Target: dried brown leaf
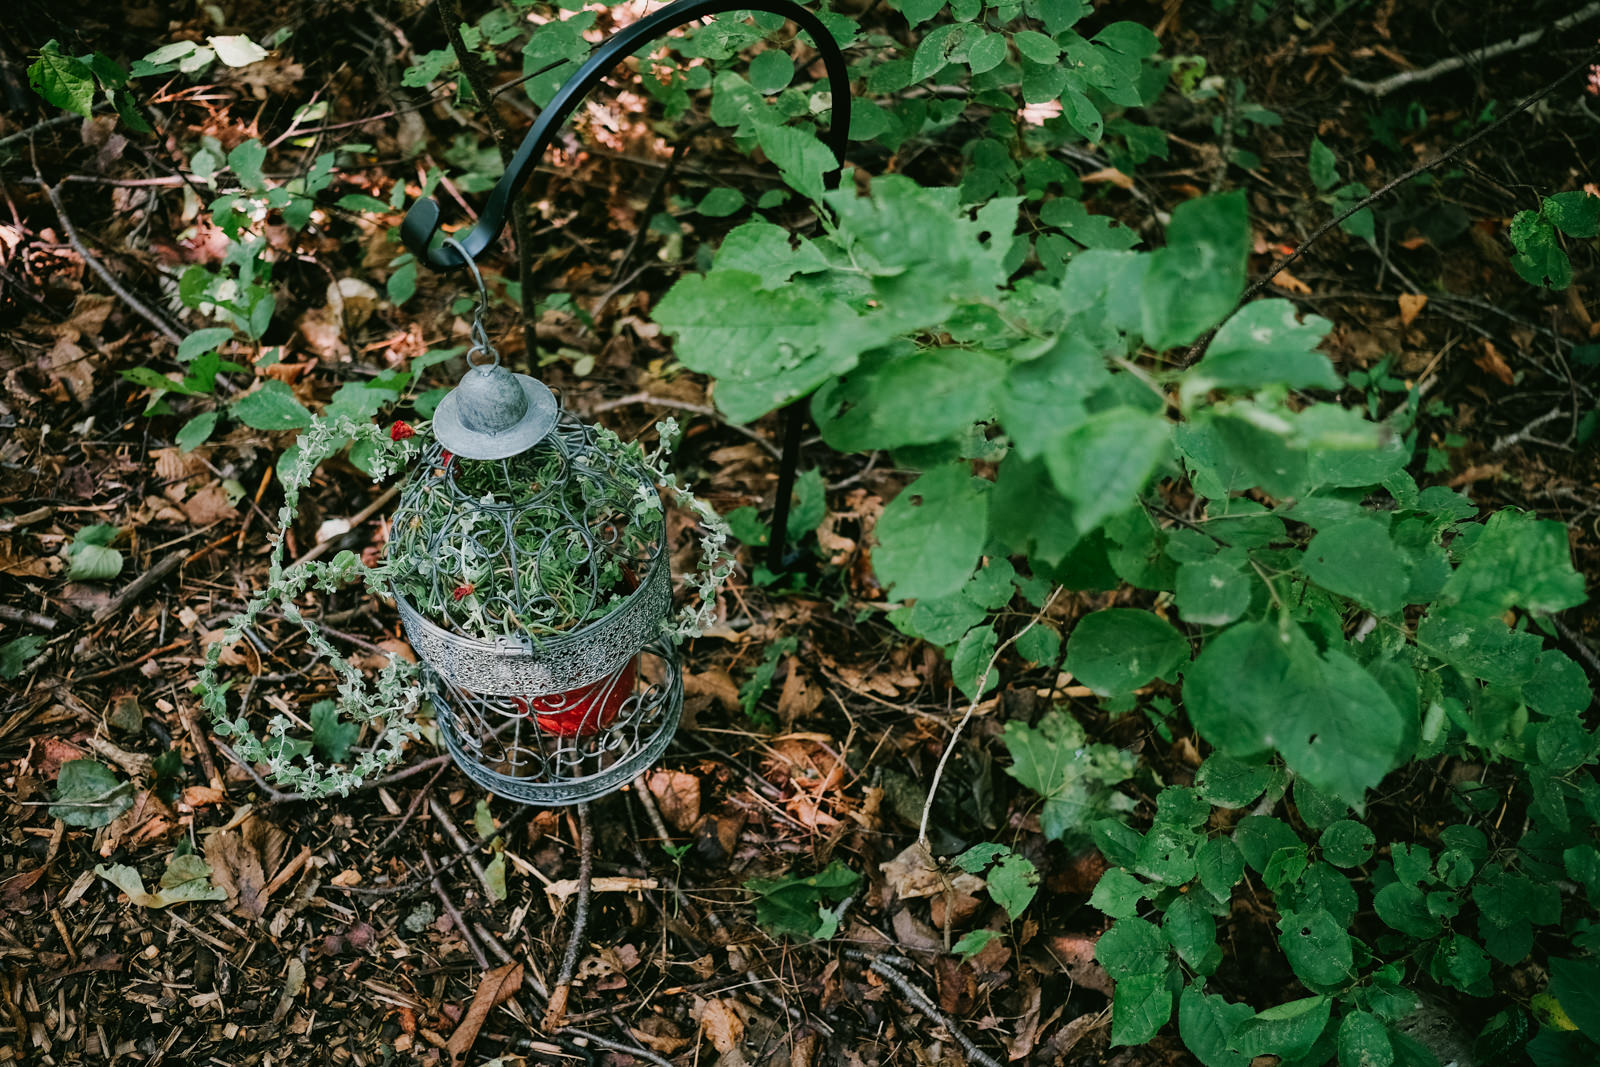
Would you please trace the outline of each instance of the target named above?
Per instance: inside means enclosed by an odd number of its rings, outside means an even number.
[[[449,1037],[446,1048],[452,1061],[460,1061],[474,1044],[482,1027],[493,1010],[511,998],[520,988],[523,978],[523,966],[512,961],[484,974],[464,1017]]]

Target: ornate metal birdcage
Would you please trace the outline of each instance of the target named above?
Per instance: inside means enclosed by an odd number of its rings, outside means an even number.
[[[469,370],[434,412],[433,440],[411,472],[393,520],[388,554],[400,562],[390,585],[407,638],[424,664],[424,682],[447,747],[466,774],[488,790],[528,804],[559,805],[591,799],[624,785],[660,756],[676,727],[682,703],[681,676],[671,647],[661,636],[672,603],[664,511],[653,477],[620,443],[564,413],[552,391],[536,379],[502,367],[479,321],[475,323]]]
[[[647,474],[599,445],[597,433],[561,412],[554,396],[538,380],[503,369],[477,326],[475,350],[490,358],[470,370],[434,414],[435,444],[425,452],[395,514],[392,550],[418,562],[414,575],[395,581],[394,593],[407,637],[425,664],[425,679],[449,750],[470,778],[498,794],[529,803],[555,805],[590,799],[620,787],[659,758],[675,730],[682,704],[681,675],[662,628],[672,599],[660,498]],[[490,195],[475,226],[438,244],[440,207],[432,198],[415,202],[402,224],[402,240],[419,260],[440,271],[471,267],[503,228],[514,197],[565,120],[614,67],[650,41],[698,19],[724,12],[759,10],[790,18],[811,37],[826,67],[832,112],[826,141],[842,169],[851,104],[846,60],[819,18],[789,0],[680,0],[630,24],[595,50],[543,110]],[[789,408],[772,528],[784,531],[796,466],[800,404]],[[774,537],[768,562],[773,570],[783,569],[783,538]],[[434,605],[432,618],[417,602]]]

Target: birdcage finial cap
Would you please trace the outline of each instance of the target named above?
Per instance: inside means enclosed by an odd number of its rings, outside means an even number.
[[[434,435],[444,448],[465,459],[488,460],[504,459],[521,453],[540,443],[555,427],[559,414],[557,401],[548,387],[530,375],[514,374],[497,363],[470,367],[455,389],[445,396],[436,409],[433,422]]]

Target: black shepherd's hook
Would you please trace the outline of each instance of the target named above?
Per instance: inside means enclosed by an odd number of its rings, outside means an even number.
[[[585,97],[618,64],[652,40],[700,18],[730,11],[760,11],[780,15],[794,22],[811,37],[825,64],[831,93],[832,111],[826,141],[839,165],[824,177],[829,188],[837,187],[849,137],[851,93],[845,58],[828,30],[815,15],[790,0],[679,0],[629,25],[603,43],[563,85],[537,119],[490,194],[473,228],[455,233],[447,244],[433,244],[440,227],[441,207],[434,198],[422,198],[409,208],[400,231],[405,246],[421,261],[438,270],[459,269],[467,264],[461,253],[475,260],[491,245],[505,226],[512,198],[521,190],[558,130]],[[804,402],[796,400],[785,408],[782,452],[767,566],[776,573],[786,565],[787,524],[798,459],[799,438],[804,415]]]

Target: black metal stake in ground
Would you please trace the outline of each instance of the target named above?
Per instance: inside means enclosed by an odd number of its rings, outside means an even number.
[[[829,189],[837,186],[848,143],[851,95],[846,61],[831,35],[815,15],[789,0],[679,0],[624,28],[600,46],[563,86],[532,126],[485,203],[477,225],[454,234],[450,245],[434,242],[440,228],[441,206],[432,198],[421,199],[411,206],[400,229],[405,246],[422,262],[438,270],[458,269],[481,256],[498,236],[507,221],[510,205],[559,129],[584,98],[621,62],[651,41],[700,18],[731,11],[760,11],[780,15],[794,22],[811,37],[826,66],[833,107],[826,141],[839,165],[824,177]],[[804,413],[802,400],[786,406],[782,420],[784,439],[767,565],[774,572],[784,570],[788,516],[798,460],[799,435]]]

